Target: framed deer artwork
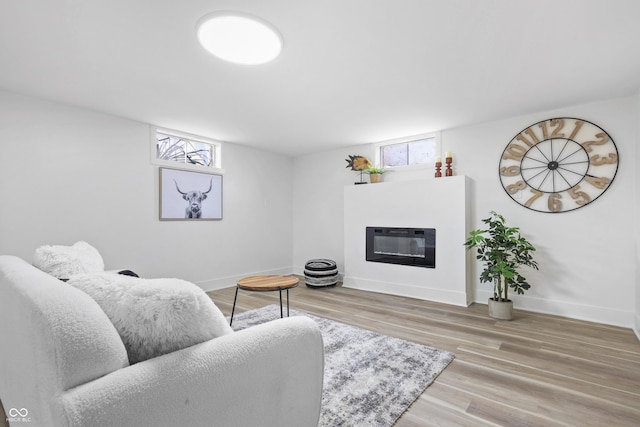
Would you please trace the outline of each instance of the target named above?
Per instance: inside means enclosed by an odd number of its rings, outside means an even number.
[[[222,175],[203,172],[198,172],[167,168],[159,168],[160,175],[159,182],[160,193],[159,202],[159,220],[222,220]]]

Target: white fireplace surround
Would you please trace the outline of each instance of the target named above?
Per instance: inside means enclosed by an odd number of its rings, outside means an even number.
[[[463,176],[348,186],[344,190],[344,235],[345,261],[343,286],[358,289],[405,296],[463,306],[468,306],[472,301],[467,272],[466,251],[463,245],[467,232],[467,197],[468,179]],[[366,226],[390,227],[436,228],[436,269],[371,262],[366,262]]]

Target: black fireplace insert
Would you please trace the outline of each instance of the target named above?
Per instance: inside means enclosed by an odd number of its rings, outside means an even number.
[[[406,265],[428,268],[435,268],[436,236],[436,230],[433,228],[400,228],[378,227],[366,227],[366,261]]]

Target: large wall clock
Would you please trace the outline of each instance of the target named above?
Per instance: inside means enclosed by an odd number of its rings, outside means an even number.
[[[615,143],[607,132],[593,123],[580,119],[564,117],[549,119],[533,124],[517,134],[507,145],[501,156],[499,167],[499,175],[503,188],[512,199],[521,205],[535,211],[557,213],[578,209],[594,201],[608,189],[618,170],[618,153]]]

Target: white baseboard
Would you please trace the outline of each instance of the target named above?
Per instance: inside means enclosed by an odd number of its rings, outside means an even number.
[[[514,303],[514,308],[540,313],[555,315],[575,319],[629,328],[633,328],[634,312],[597,306],[571,303],[567,302],[532,297],[524,295],[515,295],[512,299]],[[481,290],[476,290],[475,297],[475,302],[485,304],[492,295],[492,292]]]
[[[285,275],[292,274],[294,268],[290,266],[275,269],[251,272],[247,272],[242,274],[196,282],[194,283],[207,292],[235,286],[238,280],[244,277],[258,275]]]
[[[514,296],[514,308],[524,310],[623,327],[631,328],[640,341],[640,313],[623,311],[602,307],[583,305],[524,296]],[[465,293],[446,291],[423,286],[419,287],[397,283],[380,282],[371,280],[346,276],[339,272],[339,280],[343,282],[344,287],[387,294],[403,296],[461,306],[468,306]],[[255,275],[284,275],[291,274],[304,275],[304,267],[296,266],[244,273],[237,275],[196,282],[199,287],[206,291],[213,291],[234,286],[238,280],[244,277]],[[474,301],[483,304],[492,296],[492,292],[476,289]]]
[[[468,306],[465,292],[458,292],[432,288],[425,285],[417,286],[409,285],[401,283],[392,283],[385,281],[377,281],[349,276],[345,276],[343,280],[343,287],[381,293],[408,297],[460,306]]]

